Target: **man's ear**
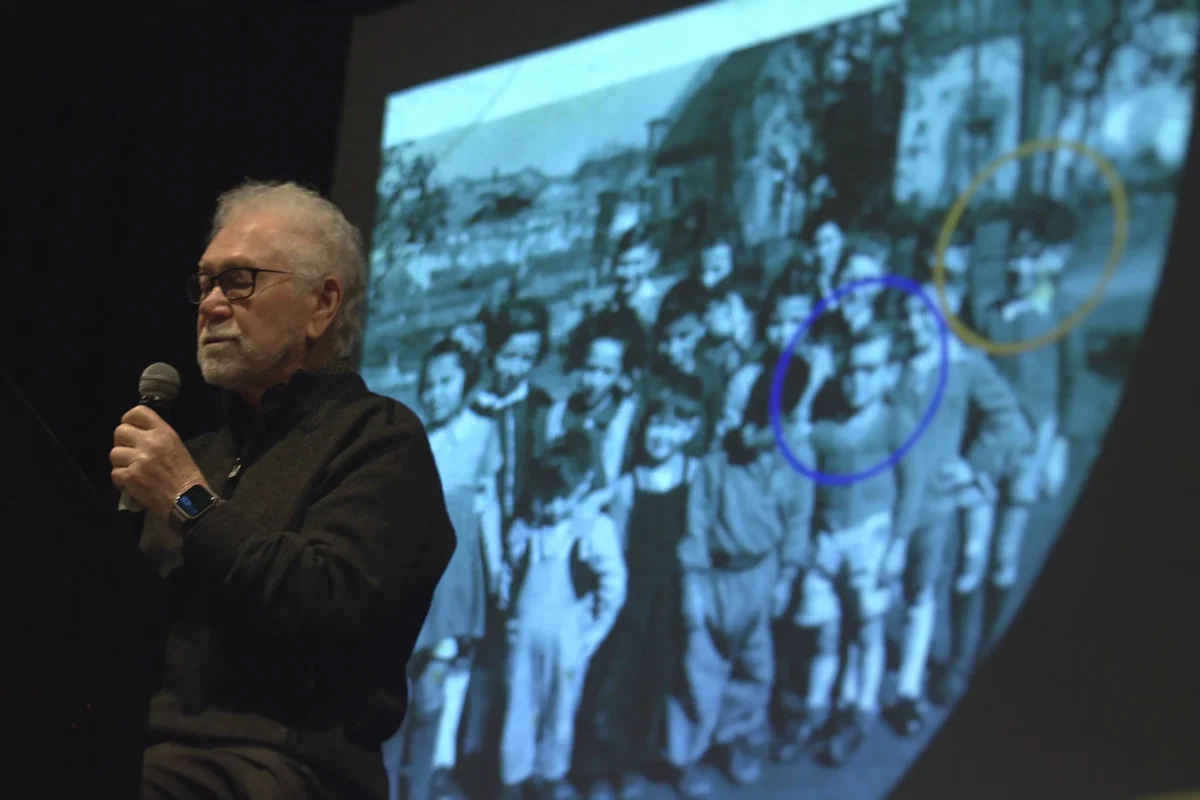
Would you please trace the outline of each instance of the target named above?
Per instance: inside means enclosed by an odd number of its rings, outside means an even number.
[[[308,321],[306,328],[306,334],[310,340],[320,339],[334,322],[342,306],[344,299],[343,289],[340,279],[331,275],[323,278],[320,284],[315,291],[316,305]]]

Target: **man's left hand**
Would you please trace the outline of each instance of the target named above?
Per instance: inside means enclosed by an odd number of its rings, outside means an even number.
[[[173,428],[154,411],[146,406],[139,405],[126,412],[114,433],[114,448],[109,452],[112,465],[111,480],[118,490],[126,491],[152,514],[164,520],[168,519],[178,495],[194,485],[206,485],[205,478]]]

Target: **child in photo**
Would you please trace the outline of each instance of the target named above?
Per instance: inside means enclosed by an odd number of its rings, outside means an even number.
[[[652,281],[652,277],[660,265],[661,253],[648,228],[636,226],[624,232],[618,240],[613,259],[613,270],[616,280],[616,292],[608,309],[632,314],[644,330],[649,330],[657,316],[662,294]]]
[[[576,379],[577,387],[569,396],[553,403],[547,412],[545,434],[547,442],[553,442],[570,430],[584,431],[590,442],[594,460],[597,489],[610,486],[616,481],[626,460],[626,453],[638,406],[637,399],[620,388],[630,383],[643,358],[642,332],[617,312],[603,311],[587,318],[569,334],[566,356],[566,368]]]
[[[804,257],[791,260],[769,288],[759,320],[760,339],[764,344],[760,357],[741,366],[730,379],[725,395],[724,409],[718,431],[720,435],[740,427],[753,385],[764,372],[773,375],[782,353],[814,311],[819,291],[817,269]],[[813,400],[833,369],[832,352],[828,346],[820,342],[810,326],[792,352],[791,358],[807,367],[809,381],[797,413],[802,419],[808,420]]]
[[[708,293],[706,313],[704,319],[706,331],[698,347],[702,356],[717,372],[722,383],[727,383],[732,377],[752,356],[755,347],[753,310],[756,306],[756,290],[752,287],[731,275],[710,289]]]
[[[1008,610],[1009,598],[1020,572],[1021,545],[1033,505],[1061,489],[1065,481],[1068,458],[1066,439],[1078,375],[1084,371],[1086,355],[1082,332],[1078,327],[1056,342],[1014,356],[996,356],[995,365],[1013,388],[1034,433],[1033,443],[1012,465],[1002,482],[992,541],[991,569],[986,592],[984,629],[980,637],[987,647],[994,642]],[[1062,275],[1070,256],[1076,221],[1072,211],[1055,200],[1037,197],[1018,213],[1012,213],[1007,265],[1008,293],[984,312],[983,332],[990,340],[1002,342],[1027,341],[1054,331],[1068,315],[1057,295]],[[965,687],[967,658],[956,675],[958,691]]]
[[[815,301],[831,297],[835,290],[835,276],[843,264],[845,255],[846,233],[845,225],[834,215],[823,211],[813,216],[806,226],[811,232],[809,236],[811,246],[814,253],[817,270],[816,279],[819,293]]]
[[[878,716],[880,688],[885,668],[884,618],[893,588],[902,573],[909,534],[914,526],[924,478],[904,458],[890,468],[850,484],[816,486],[812,563],[801,581],[801,597],[793,623],[809,632],[817,647],[809,668],[808,695],[805,712],[787,731],[784,750],[805,751],[830,722],[822,758],[834,765],[844,763],[859,747]],[[916,423],[906,409],[893,406],[887,399],[900,373],[894,349],[896,336],[890,324],[876,320],[851,341],[839,364],[837,380],[825,385],[814,404],[811,440],[817,468],[826,474],[852,475],[886,462],[915,429]],[[844,669],[839,655],[843,624],[847,629],[849,644]],[[829,716],[839,670],[842,674],[836,714]]]
[[[613,493],[612,514],[618,530],[623,533],[628,580],[628,595],[612,633],[600,648],[590,670],[579,722],[575,772],[587,787],[589,800],[638,797],[644,788],[644,771],[658,760],[664,746],[667,702],[676,685],[682,655],[681,578],[677,549],[686,527],[688,485],[699,464],[683,452],[703,424],[702,387],[697,377],[673,372],[652,378],[642,423],[637,432],[632,471],[622,476]]]
[[[498,429],[502,462],[498,484],[504,533],[509,531],[516,516],[519,500],[523,495],[535,454],[544,442],[545,417],[552,401],[550,395],[530,380],[531,371],[542,362],[549,348],[549,313],[539,301],[518,298],[507,303],[488,319],[485,329],[489,371],[481,389],[474,394],[472,410],[492,420]],[[495,775],[494,764],[499,755],[497,746],[503,711],[505,658],[503,637],[489,635],[479,650],[473,667],[464,726],[462,753],[477,763],[476,774]],[[494,602],[489,606],[488,628],[491,632],[503,626],[503,612]]]
[[[683,614],[686,633],[682,687],[670,699],[667,728],[669,761],[678,771],[678,793],[687,798],[710,794],[712,783],[700,763],[715,744],[731,779],[742,785],[758,781],[769,738],[768,711],[776,671],[771,621],[789,606],[797,576],[807,562],[814,482],[796,472],[779,452],[769,419],[770,376],[763,374],[755,384],[742,427],[727,434],[719,449],[703,459],[689,490],[686,531],[677,548],[683,575]],[[786,379],[780,412],[789,426],[808,380],[804,370],[798,367]],[[796,437],[790,446],[799,459],[812,459],[802,438]]]
[[[903,582],[904,618],[896,701],[887,713],[892,724],[902,735],[915,735],[923,729],[926,716],[925,673],[936,621],[936,591],[953,526],[960,512],[969,520],[990,509],[1003,466],[1032,442],[1032,433],[1010,387],[983,353],[966,348],[956,337],[950,335],[947,381],[940,405],[927,430],[904,458],[927,478],[915,529],[909,541]],[[910,296],[905,299],[905,322],[912,346],[895,392],[895,400],[917,419],[929,411],[943,366],[940,331],[936,315],[920,297]],[[951,603],[952,633],[958,647],[962,645],[964,616],[974,617],[979,581],[976,576],[964,592],[961,581],[956,581]],[[962,573],[981,574],[987,542],[968,534],[963,549]],[[962,295],[949,294],[951,310],[957,313]],[[926,297],[934,297],[935,287],[928,280],[922,287]],[[977,433],[968,441],[968,419]]]
[[[658,372],[673,370],[698,377],[704,386],[705,400],[705,426],[689,447],[689,455],[700,455],[708,451],[724,400],[725,382],[719,369],[702,356],[700,347],[707,330],[705,323],[709,302],[709,292],[695,276],[679,281],[665,296],[653,332],[652,370]]]
[[[948,303],[962,320],[969,325],[972,316],[967,299],[969,288],[969,273],[973,250],[973,242],[971,234],[971,223],[964,220],[955,229],[943,255],[943,283]],[[932,283],[937,257],[937,244],[941,226],[947,212],[943,210],[933,215],[929,223],[919,229],[914,256],[916,277],[929,285],[928,297],[941,307],[937,287]]]
[[[895,299],[895,292],[888,292],[883,282],[876,282],[853,290],[842,296],[817,323],[815,335],[839,352],[874,320],[881,315],[887,315],[886,305]],[[883,278],[887,274],[888,256],[888,244],[880,234],[857,234],[847,238],[844,247],[844,257],[834,277],[834,283],[839,291],[856,282]]]
[[[434,594],[426,620],[415,646],[410,668],[414,701],[401,733],[385,747],[393,777],[393,795],[410,799],[461,797],[453,778],[460,723],[470,677],[471,660],[476,646],[484,636],[487,591],[498,587],[502,563],[499,503],[496,480],[501,464],[498,436],[494,423],[466,408],[465,399],[479,377],[477,362],[458,341],[443,338],[426,353],[421,368],[418,389],[424,419],[458,545]],[[408,765],[402,791],[396,762],[402,759]]]
[[[522,511],[510,532],[506,562],[511,574],[511,603],[508,623],[506,669],[509,693],[500,746],[500,774],[503,798],[520,798],[529,787],[545,798],[571,798],[575,792],[566,781],[573,751],[575,720],[589,661],[612,627],[626,596],[626,572],[620,538],[612,519],[584,500],[592,491],[594,469],[587,435],[570,429],[534,463]]]
[[[516,503],[524,489],[524,481],[536,447],[540,443],[546,413],[552,400],[544,390],[529,381],[530,373],[543,359],[548,349],[549,316],[545,306],[536,301],[516,299],[503,306],[496,315],[490,318],[486,330],[487,347],[490,355],[490,372],[486,386],[475,394],[472,405],[476,412],[495,421],[499,431],[503,466],[501,471],[499,492],[506,529],[514,516]]]
[[[697,261],[694,275],[705,289],[712,290],[735,273],[735,247],[737,240],[733,230],[726,228],[718,228],[707,232],[702,236],[697,253]]]

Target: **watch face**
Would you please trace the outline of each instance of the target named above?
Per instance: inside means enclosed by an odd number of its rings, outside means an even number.
[[[208,507],[213,501],[212,495],[201,486],[194,486],[179,497],[177,503],[181,510],[189,517],[194,517]]]

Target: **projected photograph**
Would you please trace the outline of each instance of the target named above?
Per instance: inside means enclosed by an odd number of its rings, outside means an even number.
[[[395,798],[883,798],[929,743],[1013,618],[1072,511],[1116,411],[1162,272],[1192,122],[1197,5],[1165,0],[941,0],[822,3],[726,0],[693,8],[389,96],[383,125],[362,373],[372,389],[410,405],[426,424],[459,542],[409,666],[412,702],[404,726],[383,748]]]

